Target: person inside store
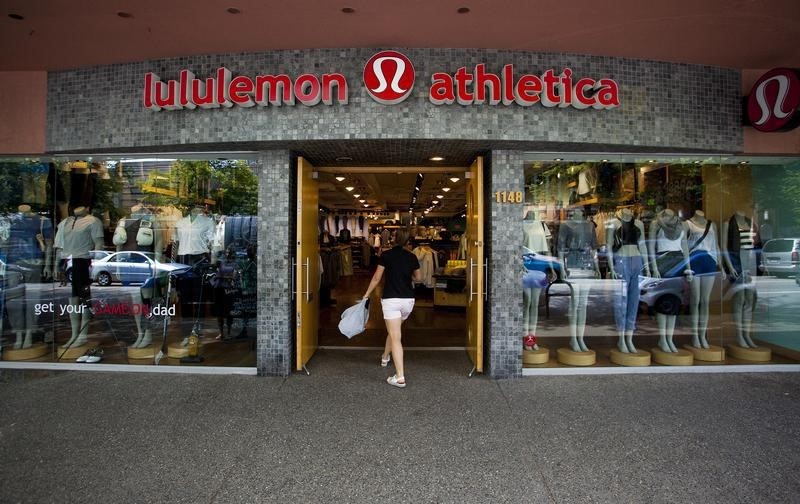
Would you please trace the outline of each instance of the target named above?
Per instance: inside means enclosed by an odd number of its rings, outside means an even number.
[[[382,254],[378,259],[376,270],[362,299],[368,299],[385,275],[381,305],[388,334],[386,339],[385,346],[381,359],[381,366],[386,367],[394,359],[395,373],[386,380],[390,385],[401,388],[406,387],[403,352],[401,340],[401,330],[402,324],[410,315],[413,309],[415,300],[414,295],[413,282],[422,282],[422,276],[419,262],[416,256],[408,248],[410,233],[408,229],[399,229],[396,234],[394,246]]]
[[[644,260],[648,255],[645,240],[644,226],[641,220],[635,218],[633,211],[626,207],[617,211],[616,216],[606,223],[606,235],[609,269],[612,278],[621,280],[615,296],[615,317],[618,333],[618,350],[623,353],[637,353],[633,340],[640,296],[638,276],[642,273],[646,276],[650,276],[648,261]]]
[[[12,215],[7,223],[8,229],[6,238],[0,242],[0,251],[4,252],[6,263],[18,266],[26,285],[38,284],[52,277],[51,253],[53,244],[53,228],[51,220],[34,212],[29,204],[18,205],[18,213]],[[13,299],[7,299],[7,308],[10,325],[17,335],[14,349],[28,348],[32,346],[33,333],[39,329],[35,308],[40,301],[42,290],[35,288],[27,288],[23,294]]]
[[[211,281],[211,284],[214,290],[215,307],[219,332],[215,339],[220,340],[225,339],[224,326],[227,321],[228,334],[228,338],[232,337],[231,330],[233,319],[231,312],[233,305],[233,301],[237,294],[237,290],[236,286],[238,273],[237,268],[237,260],[234,246],[230,245],[226,250],[224,257],[217,264],[217,269]]]
[[[64,349],[78,347],[85,344],[88,338],[88,326],[91,319],[89,300],[91,296],[90,287],[92,281],[90,269],[91,263],[90,250],[102,250],[104,246],[104,232],[102,222],[90,213],[90,209],[85,206],[79,206],[73,209],[73,215],[59,223],[55,238],[55,246],[58,256],[62,258],[72,257],[72,290],[69,304],[73,307],[70,311],[71,339],[64,345]]]

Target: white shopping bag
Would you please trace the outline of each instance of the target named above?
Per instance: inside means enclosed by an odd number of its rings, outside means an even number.
[[[369,316],[369,299],[361,299],[358,303],[348,308],[342,313],[340,322],[338,328],[342,334],[348,338],[351,338],[356,335],[364,332]]]

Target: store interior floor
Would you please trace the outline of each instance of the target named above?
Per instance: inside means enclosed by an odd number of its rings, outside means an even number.
[[[372,271],[356,268],[352,276],[341,276],[330,296],[336,303],[320,307],[319,336],[319,345],[325,347],[368,347],[383,348],[387,334],[380,305],[381,287],[379,286],[371,297],[369,321],[365,332],[349,340],[338,331],[338,325],[342,312],[361,298],[366,290],[372,275]],[[452,307],[434,307],[432,289],[417,287],[415,307],[409,319],[404,322],[402,330],[403,345],[407,347],[464,347],[466,340],[466,308]]]

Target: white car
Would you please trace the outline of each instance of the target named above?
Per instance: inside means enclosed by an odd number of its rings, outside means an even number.
[[[100,250],[93,250],[89,252],[92,262],[110,256],[111,252]],[[65,270],[65,277],[67,282],[71,283],[72,279],[72,256],[70,255],[67,259]]]
[[[125,285],[133,283],[144,283],[147,279],[161,274],[173,272],[192,268],[188,265],[177,263],[163,263],[155,259],[154,254],[150,253],[131,251],[124,251],[111,254],[106,257],[92,262],[91,277],[99,286],[107,286],[115,282],[119,282]]]

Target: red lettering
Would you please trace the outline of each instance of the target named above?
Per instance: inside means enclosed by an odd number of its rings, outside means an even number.
[[[217,78],[215,83],[216,87],[215,99],[217,104],[229,108],[233,105],[228,94],[231,77],[231,73],[226,67],[220,67],[217,71]]]
[[[292,93],[292,84],[290,78],[286,75],[261,75],[256,77],[255,102],[262,106],[267,106],[271,104],[275,106],[279,106],[283,103],[290,105],[294,105],[294,96]],[[282,99],[278,99],[278,94],[279,88],[282,93]]]
[[[587,95],[586,90],[588,88],[593,90],[595,85],[594,79],[582,78],[575,83],[574,94],[577,102],[572,104],[573,107],[577,109],[584,109],[594,105],[595,102],[593,97],[594,93],[593,92]]]
[[[348,104],[348,92],[346,79],[343,75],[337,73],[333,74],[324,74],[322,77],[322,102],[327,105],[333,105],[333,88],[336,87],[338,94],[337,98],[339,103],[344,104]]]
[[[432,75],[432,84],[429,91],[429,100],[435,105],[452,104],[455,100],[455,96],[453,90],[453,81],[451,76],[447,73],[437,72]]]
[[[214,101],[213,93],[214,85],[214,78],[207,78],[204,83],[202,80],[197,80],[192,81],[192,100],[194,103],[202,108],[216,108],[220,105]]]
[[[318,104],[321,100],[321,86],[319,81],[313,74],[302,74],[296,80],[294,86],[294,94],[301,103],[307,106],[312,106]]]
[[[489,105],[496,105],[500,102],[501,88],[501,82],[500,77],[494,74],[485,72],[485,64],[480,64],[476,65],[475,74],[475,104],[481,104],[486,102],[486,88],[489,87]]]
[[[168,82],[156,81],[155,84],[155,104],[159,107],[171,110],[179,109],[181,105],[177,104],[176,95],[177,82],[173,80],[169,80]]]
[[[617,83],[611,79],[600,79],[598,83],[599,89],[597,95],[597,103],[594,104],[594,108],[601,109],[610,109],[619,106],[619,91]]]
[[[182,70],[180,73],[180,81],[179,103],[184,108],[194,109],[196,105],[191,99],[191,90],[190,88],[191,84],[195,79],[195,74],[188,70]]]
[[[556,85],[559,81],[559,77],[554,75],[553,69],[549,69],[543,73],[543,79],[545,86],[545,91],[544,96],[541,97],[541,104],[547,107],[552,107],[558,105],[559,101],[559,98],[556,93]]]
[[[567,68],[562,71],[559,87],[559,95],[562,99],[559,107],[566,107],[572,104],[572,78],[571,80],[572,73],[571,69]]]
[[[160,81],[159,76],[151,72],[147,72],[145,76],[145,87],[144,92],[143,103],[144,107],[153,110],[158,111],[162,108],[157,106],[153,103],[154,81]]]
[[[513,64],[508,64],[503,67],[503,105],[511,105],[515,101],[514,88],[514,83]]]
[[[473,103],[473,94],[468,91],[468,86],[473,80],[473,75],[466,71],[466,67],[460,67],[455,74],[455,79],[457,87],[457,91],[456,94],[458,103],[462,105],[469,105]]]
[[[251,107],[256,105],[251,96],[254,90],[254,85],[251,79],[245,76],[237,76],[231,80],[228,93],[232,102],[243,107]]]
[[[540,99],[539,95],[542,90],[542,83],[539,77],[532,75],[523,75],[517,83],[516,88],[515,99],[516,103],[522,106],[529,106],[537,103]]]

